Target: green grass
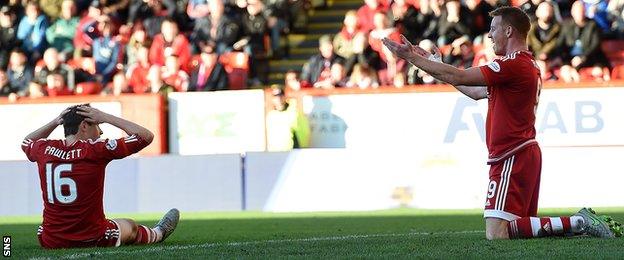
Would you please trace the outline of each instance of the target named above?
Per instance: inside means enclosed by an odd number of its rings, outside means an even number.
[[[17,258],[50,257],[83,257],[135,259],[174,258],[198,258],[203,259],[226,258],[290,258],[295,257],[318,258],[479,258],[623,258],[624,239],[605,240],[589,238],[556,238],[508,241],[488,241],[484,238],[482,214],[479,210],[458,211],[400,210],[346,213],[310,213],[284,214],[251,212],[235,213],[183,213],[177,230],[166,242],[148,246],[130,246],[119,248],[102,248],[59,250],[40,250],[35,234],[41,217],[0,217],[0,235],[12,235],[12,255]],[[155,214],[136,214],[132,215],[112,215],[108,217],[131,217],[146,225],[153,225],[160,216]],[[624,220],[624,208],[597,209],[599,214],[609,214],[618,220]],[[540,215],[569,215],[576,210],[570,209],[541,210]]]

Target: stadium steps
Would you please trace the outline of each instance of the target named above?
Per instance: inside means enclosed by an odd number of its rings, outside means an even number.
[[[322,35],[327,34],[334,35],[340,31],[345,13],[350,10],[356,10],[364,4],[364,0],[327,0],[328,7],[323,9],[316,9],[308,12],[309,16],[308,24],[306,28],[307,34],[302,34],[292,33],[288,35],[288,40],[290,48],[288,57],[277,60],[275,59],[269,61],[269,85],[277,84],[283,85],[284,73],[291,69],[300,72],[304,64],[309,57],[318,53],[318,40]]]

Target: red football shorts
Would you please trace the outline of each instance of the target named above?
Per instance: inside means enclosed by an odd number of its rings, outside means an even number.
[[[515,154],[495,164],[490,167],[488,188],[484,214],[485,218],[492,217],[512,221],[521,217],[536,216],[537,214],[539,191],[542,159],[541,156],[541,151],[538,145],[531,145],[519,151]]]
[[[39,241],[41,246],[48,249],[63,248],[72,248],[95,247],[117,247],[121,245],[120,230],[117,223],[112,220],[108,220],[105,232],[99,238],[88,241],[77,241],[65,240],[51,235],[46,233],[44,229],[40,226],[38,231],[38,235]]]

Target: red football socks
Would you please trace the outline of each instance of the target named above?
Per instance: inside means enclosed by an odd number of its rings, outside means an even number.
[[[515,239],[532,238],[554,236],[562,236],[566,234],[577,234],[581,232],[582,217],[577,216],[573,216],[571,217],[544,217],[540,218],[536,217],[525,217],[509,222],[508,227],[509,239]]]
[[[134,244],[149,244],[158,242],[162,240],[162,233],[160,229],[156,228],[149,228],[145,226],[141,225],[138,225],[137,235]]]

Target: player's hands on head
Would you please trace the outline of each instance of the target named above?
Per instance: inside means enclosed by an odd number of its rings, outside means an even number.
[[[80,115],[85,117],[85,120],[89,123],[94,124],[98,124],[102,123],[106,121],[107,114],[103,112],[96,108],[88,106],[79,106],[76,113]]]
[[[63,123],[63,119],[64,115],[68,113],[70,110],[70,108],[67,108],[61,112],[54,120],[54,122],[58,125],[62,125]]]

